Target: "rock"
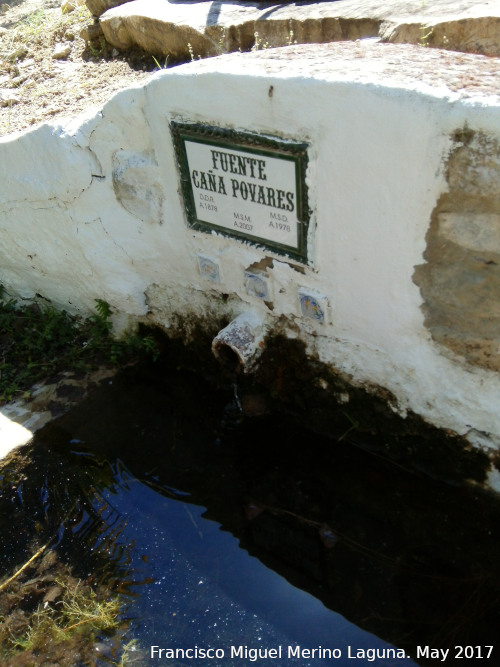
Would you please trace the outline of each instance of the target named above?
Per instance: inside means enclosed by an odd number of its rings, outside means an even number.
[[[61,9],[62,13],[69,13],[73,11],[79,6],[85,4],[85,0],[63,0],[61,4]]]
[[[203,2],[195,5],[175,4],[146,0],[129,2],[124,5],[108,11],[101,16],[100,22],[106,40],[117,49],[122,50],[137,46],[149,53],[170,57],[175,61],[191,59],[190,52],[202,56],[214,55],[218,54],[217,43],[205,32],[209,3]]]
[[[102,14],[109,9],[113,8],[122,4],[130,0],[85,0],[87,6],[89,10],[94,16],[98,17]]]
[[[52,58],[60,60],[67,58],[71,52],[72,48],[71,44],[65,43],[57,43],[54,48],[54,50],[52,54]]]
[[[10,62],[15,62],[24,58],[28,53],[28,47],[24,44],[20,44],[12,51],[7,55],[6,60]]]
[[[89,42],[97,39],[103,36],[103,32],[101,26],[99,22],[94,23],[89,25],[82,29],[80,33],[80,36],[84,41]]]
[[[11,79],[11,85],[15,87],[19,87],[21,85],[28,79],[29,75],[28,73],[24,73],[18,75]]]
[[[426,46],[450,50],[475,53],[492,56],[500,54],[500,17],[486,16],[466,19],[458,17],[443,20],[438,18],[426,20],[425,22],[415,22],[387,23],[381,33],[382,40],[393,43],[419,43]]]
[[[93,647],[96,652],[101,656],[105,657],[112,661],[113,657],[114,648],[112,644],[100,641],[95,643]]]
[[[132,0],[123,4],[112,0],[87,0],[87,5],[99,2],[100,9],[90,9],[97,14],[105,3],[109,8],[101,16],[102,29],[107,40],[114,47],[122,50],[137,46],[154,55],[168,56],[175,61],[205,57],[225,52],[254,50],[300,43],[319,43],[377,37],[383,41],[416,43],[448,49],[493,55],[500,55],[500,0],[478,4],[472,0],[457,2],[450,0],[436,0],[425,5],[409,0],[382,4],[374,0],[350,0],[309,3],[280,3],[273,7],[253,2],[214,3],[210,2],[168,2],[164,0]]]
[[[51,569],[57,562],[57,553],[51,549],[51,550],[46,551],[41,562],[38,566],[37,571],[41,573]]]
[[[6,89],[0,89],[0,107],[7,107],[11,106],[20,102],[20,98],[16,95],[10,90]]]
[[[43,600],[44,603],[52,603],[61,598],[63,593],[63,589],[60,586],[56,585],[49,588],[45,593]]]

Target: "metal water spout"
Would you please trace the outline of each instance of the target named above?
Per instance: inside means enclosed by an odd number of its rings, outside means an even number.
[[[212,350],[216,358],[224,365],[233,370],[247,372],[253,365],[264,349],[264,339],[267,332],[267,327],[265,321],[265,316],[252,312],[244,312],[238,316],[216,335],[212,343]]]

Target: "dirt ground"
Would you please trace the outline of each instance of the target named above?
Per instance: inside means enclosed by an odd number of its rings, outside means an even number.
[[[71,13],[62,13],[60,0],[4,0],[0,0],[0,136],[21,130],[57,116],[73,116],[90,107],[100,105],[109,99],[115,91],[145,81],[158,66],[151,56],[135,53],[123,55],[108,46],[101,35],[89,41],[80,36],[82,30],[92,28],[94,21],[85,5],[75,8]],[[62,52],[60,57],[56,57],[56,48]]]
[[[0,137],[55,118],[73,117],[91,107],[101,107],[117,90],[145,82],[160,65],[152,55],[136,52],[121,53],[106,43],[98,25],[84,4],[67,13],[62,12],[61,0],[0,0]],[[373,49],[370,40],[318,46],[329,60],[339,60],[356,68],[363,59],[368,70],[375,66],[392,78],[419,80],[430,86],[443,86],[464,96],[497,95],[500,88],[499,58],[447,51],[410,44],[396,46],[387,44],[384,49]],[[300,51],[305,60],[309,57],[308,47],[297,46],[287,48]],[[259,56],[267,58],[269,53],[263,50]],[[382,60],[384,65],[377,65],[377,60]]]

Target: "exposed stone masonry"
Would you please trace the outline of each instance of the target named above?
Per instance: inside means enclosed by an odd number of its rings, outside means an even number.
[[[432,221],[427,237],[426,264],[417,267],[414,278],[421,289],[424,300],[423,308],[426,324],[435,340],[463,358],[466,362],[492,370],[500,371],[500,138],[480,132],[472,132],[466,128],[456,133],[446,172],[449,190],[441,196],[432,215]]]

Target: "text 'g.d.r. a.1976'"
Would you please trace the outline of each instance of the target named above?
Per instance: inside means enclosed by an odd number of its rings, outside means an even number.
[[[273,137],[195,124],[171,122],[171,128],[181,177],[182,189],[188,222],[193,228],[208,232],[214,230],[223,234],[255,243],[303,262],[307,262],[307,232],[309,215],[305,177],[307,165],[307,144]]]

